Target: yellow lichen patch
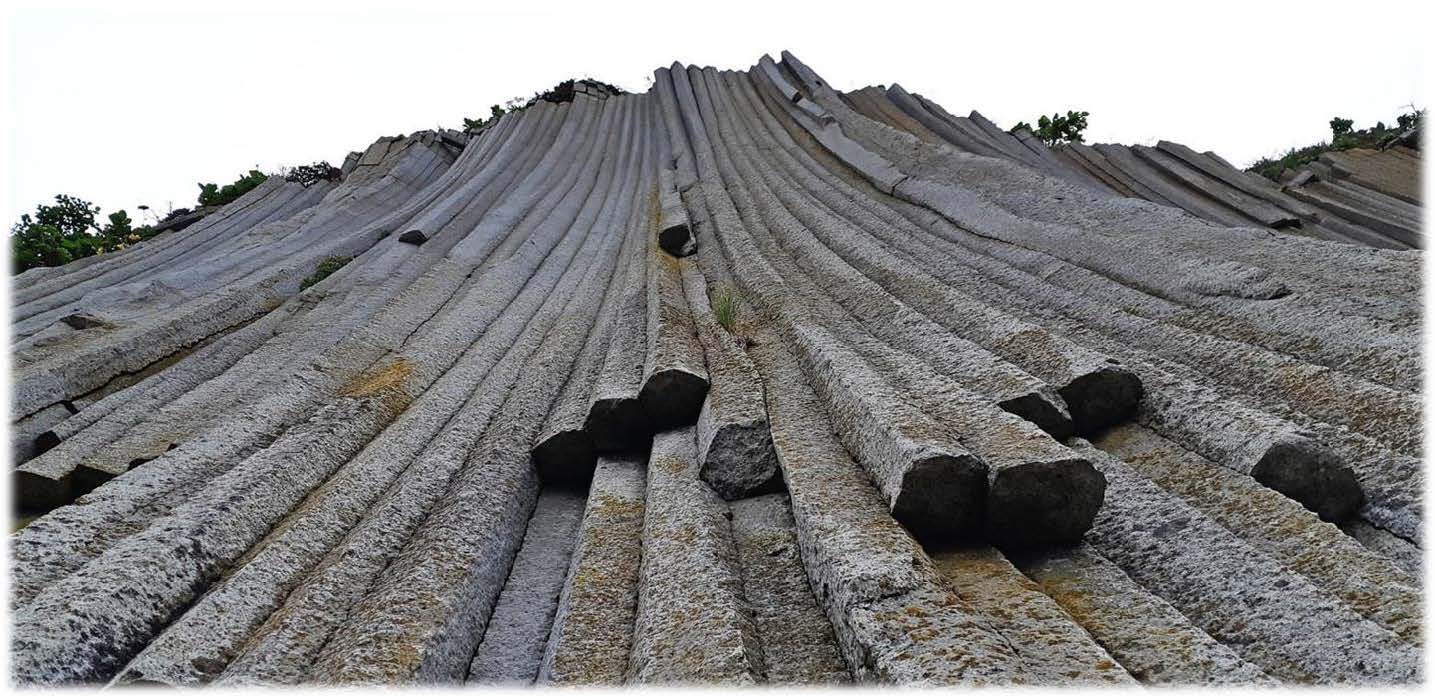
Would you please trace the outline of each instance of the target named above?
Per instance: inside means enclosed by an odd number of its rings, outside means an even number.
[[[599,493],[597,497],[597,502],[593,507],[595,514],[618,519],[632,518],[636,517],[641,518],[644,508],[642,502],[619,498],[607,493]]]
[[[1098,620],[1094,602],[1089,592],[1082,588],[1077,578],[1064,573],[1058,569],[1052,569],[1041,575],[1040,590],[1051,598],[1079,623],[1085,625]]]
[[[363,397],[373,395],[398,386],[413,373],[413,364],[401,357],[381,369],[368,372],[351,381],[341,389],[340,394],[349,397]]]
[[[397,655],[394,659],[394,663],[399,666],[395,668],[410,669],[417,668],[422,658],[417,650],[413,647],[404,643],[395,650]]]
[[[687,467],[685,463],[678,459],[666,456],[661,456],[653,459],[652,464],[654,468],[676,475],[681,475]]]

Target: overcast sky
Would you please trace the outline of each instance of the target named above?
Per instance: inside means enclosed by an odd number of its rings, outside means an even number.
[[[1409,104],[1426,105],[1423,39],[1430,30],[1425,2],[1273,2],[1082,2],[964,3],[909,4],[878,0],[858,4],[718,1],[646,3],[465,2],[321,3],[232,0],[225,2],[8,2],[4,75],[7,109],[3,224],[61,192],[90,199],[106,210],[192,206],[201,180],[227,183],[252,166],[267,170],[326,159],[335,164],[380,136],[461,124],[462,117],[486,114],[488,105],[540,91],[568,77],[589,76],[643,91],[653,68],[673,61],[745,69],[763,53],[790,49],[840,90],[897,82],[961,115],[975,108],[1004,127],[1057,110],[1089,110],[1088,142],[1147,143],[1163,138],[1218,152],[1237,164],[1326,138],[1331,115],[1353,118],[1358,127],[1392,119]]]

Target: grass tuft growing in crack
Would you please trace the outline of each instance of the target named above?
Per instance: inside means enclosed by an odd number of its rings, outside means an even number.
[[[300,290],[307,289],[323,280],[352,260],[352,257],[332,256],[324,259],[317,264],[313,273],[308,276],[301,281]]]
[[[735,335],[738,311],[736,294],[730,289],[725,288],[718,291],[713,298],[711,303],[713,312],[718,323],[728,332]]]

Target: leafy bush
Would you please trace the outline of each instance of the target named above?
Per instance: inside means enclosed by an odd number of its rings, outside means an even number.
[[[37,206],[35,220],[36,224],[54,226],[62,233],[69,235],[83,233],[96,227],[95,216],[100,213],[100,209],[89,202],[75,197],[61,194],[55,197],[56,206]]]
[[[221,187],[213,183],[199,183],[200,192],[198,202],[200,206],[221,206],[232,202],[260,185],[266,180],[269,176],[258,170],[251,169],[247,174],[242,175],[233,183]]]
[[[327,161],[320,161],[312,164],[299,166],[289,169],[285,175],[287,181],[299,183],[306,188],[320,181],[335,181],[341,177],[341,170],[334,167]]]
[[[149,226],[134,227],[132,221],[125,210],[121,209],[112,213],[107,216],[107,223],[101,230],[100,235],[107,250],[117,250],[151,237],[154,233],[153,228]]]
[[[353,260],[351,257],[333,256],[324,259],[317,264],[313,273],[303,279],[300,285],[300,290],[307,289],[323,280]]]
[[[1278,181],[1282,173],[1288,169],[1295,170],[1317,160],[1323,153],[1358,148],[1381,148],[1410,129],[1420,127],[1423,122],[1424,110],[1412,107],[1410,111],[1397,116],[1397,124],[1393,129],[1382,122],[1378,122],[1371,128],[1355,130],[1353,120],[1337,117],[1330,119],[1331,137],[1329,141],[1323,141],[1312,145],[1290,149],[1278,157],[1258,159],[1246,169],[1273,181]]]
[[[94,220],[100,209],[79,198],[66,195],[56,195],[54,206],[38,205],[34,215],[24,214],[11,230],[11,248],[12,270],[15,274],[34,267],[57,266],[102,251],[103,246]]]
[[[27,214],[12,229],[10,238],[11,250],[12,273],[17,274],[31,268],[57,266],[67,263],[81,256],[86,256],[93,251],[81,252],[77,247],[80,241],[65,235],[53,226],[35,224]]]
[[[1038,120],[1037,128],[1033,129],[1027,122],[1019,122],[1008,131],[1014,134],[1017,130],[1024,129],[1032,133],[1049,146],[1053,146],[1063,142],[1083,142],[1083,131],[1087,128],[1088,111],[1068,111],[1064,116],[1056,112],[1050,117],[1043,115]]]
[[[156,235],[156,227],[192,212],[187,208],[174,209],[151,225],[136,226],[124,209],[108,214],[105,225],[95,223],[101,210],[87,201],[69,195],[57,195],[54,205],[39,205],[33,215],[25,214],[10,230],[12,273],[19,273],[30,268],[62,265],[87,256],[120,250]],[[200,183],[199,207],[216,207],[232,202],[263,183],[269,176],[257,170],[251,170],[232,183],[221,187],[213,183]],[[341,172],[325,161],[286,170],[286,178],[307,186],[321,180],[338,178]],[[148,206],[140,205],[138,210],[155,218]]]
[[[502,116],[506,113],[505,108],[496,104],[491,106],[490,117],[486,119],[474,119],[464,118],[464,131],[472,133],[479,131],[493,124]]]
[[[160,225],[189,214],[193,211],[189,208],[181,207],[172,210],[159,220]]]
[[[84,257],[122,249],[153,235],[153,228],[146,226],[136,228],[125,210],[110,213],[103,227],[95,222],[100,209],[87,201],[69,195],[56,195],[54,205],[38,205],[34,215],[26,214],[11,229],[10,242],[13,274],[36,267],[61,265]]]

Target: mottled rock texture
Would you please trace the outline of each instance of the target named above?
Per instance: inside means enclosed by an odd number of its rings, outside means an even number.
[[[223,685],[1132,685],[1415,684],[1422,680],[1423,511],[1418,150],[1334,153],[1277,185],[1184,146],[1044,145],[1028,131],[1006,132],[974,111],[962,118],[896,84],[842,93],[786,52],[738,72],[673,64],[637,95],[589,80],[567,82],[473,132],[429,131],[382,139],[346,158],[337,178],[306,186],[274,177],[236,201],[124,250],[13,278],[11,440],[15,503],[28,522],[10,536],[11,680],[20,685],[108,684]],[[305,281],[334,258],[349,260],[316,284]]]

